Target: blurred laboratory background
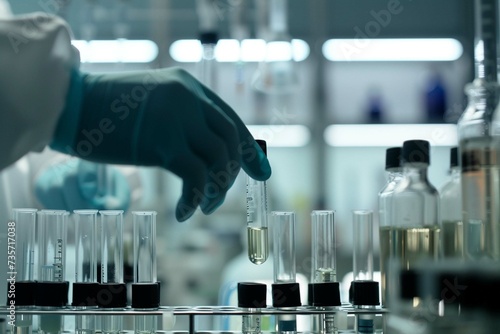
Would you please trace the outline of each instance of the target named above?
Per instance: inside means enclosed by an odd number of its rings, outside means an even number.
[[[309,280],[311,269],[310,212],[317,209],[335,210],[338,281],[352,270],[352,209],[377,210],[377,195],[385,183],[385,152],[388,147],[401,146],[406,139],[425,139],[431,144],[430,182],[439,188],[449,179],[450,147],[458,145],[456,123],[466,104],[464,86],[474,79],[473,47],[474,33],[472,1],[463,0],[312,0],[94,0],[24,1],[12,0],[11,5],[15,15],[38,11],[60,15],[68,21],[74,35],[74,45],[80,52],[82,70],[90,72],[124,71],[178,66],[187,70],[220,95],[246,123],[255,137],[266,140],[273,173],[267,184],[269,210],[295,211],[297,215],[297,272]],[[174,215],[175,205],[181,190],[181,182],[175,175],[160,169],[121,166],[131,183],[132,199],[130,210],[157,210],[158,278],[162,285],[161,305],[219,305],[227,302],[231,282],[272,277],[272,256],[260,267],[251,263],[246,254],[245,174],[241,172],[222,206],[212,215],[206,216],[198,212],[185,223],[177,223]],[[16,165],[29,163],[20,170],[34,177],[61,156],[47,150],[40,154],[31,154]],[[378,270],[378,232],[375,228],[375,269]],[[11,189],[13,208],[24,201]]]

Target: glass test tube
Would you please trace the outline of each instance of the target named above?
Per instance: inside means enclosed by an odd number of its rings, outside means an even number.
[[[68,298],[68,282],[65,281],[65,264],[67,233],[67,224],[69,212],[62,210],[42,210],[37,213],[39,218],[38,225],[38,244],[39,252],[38,275],[39,286],[37,290],[36,304],[40,306],[52,308],[66,306]],[[62,316],[58,315],[41,315],[39,334],[60,334],[63,328]]]
[[[311,283],[309,286],[309,293],[312,294],[309,298],[309,304],[323,310],[331,311],[337,306],[341,305],[340,301],[339,286],[336,282],[336,254],[335,235],[334,216],[335,212],[330,210],[316,210],[311,213],[312,237],[312,258]],[[329,334],[336,333],[335,318],[334,313],[328,312],[317,317],[318,322],[317,325],[320,333]]]
[[[159,305],[159,294],[157,278],[156,247],[156,217],[157,213],[153,211],[132,211],[133,218],[134,250],[134,283],[132,286],[132,307],[143,309],[156,309]],[[152,334],[156,333],[157,325],[157,316],[149,315],[141,315],[135,317],[135,334]]]
[[[312,235],[312,276],[311,281],[315,283],[336,282],[336,258],[335,239],[334,216],[334,211],[320,210],[316,210],[311,213]]]
[[[73,285],[73,306],[80,309],[97,308],[97,286],[96,235],[97,210],[74,210],[75,237],[75,281]],[[94,334],[96,329],[96,315],[77,315],[75,321],[75,334]]]
[[[13,216],[16,228],[15,238],[16,248],[16,282],[30,282],[34,280],[34,255],[35,239],[36,217],[37,210],[29,208],[21,208],[17,209],[13,209]]]
[[[215,89],[217,84],[216,79],[216,67],[215,52],[217,40],[208,42],[204,41],[201,45],[202,45],[202,57],[200,63],[200,74],[201,76],[200,81],[204,83],[204,84],[212,89]]]
[[[295,245],[295,212],[283,212],[273,211],[272,216],[274,271],[273,298],[273,305],[285,310],[294,310],[296,306],[300,306],[300,294],[297,294],[298,286],[296,282]],[[278,331],[283,334],[292,334],[296,333],[296,318],[295,314],[280,314],[278,317]],[[280,298],[284,301],[280,302],[275,299],[282,297]]]
[[[17,208],[13,210],[13,225],[9,221],[8,238],[8,247],[7,252],[10,263],[13,250],[15,253],[15,271],[15,281],[8,280],[9,289],[7,295],[9,307],[11,299],[16,308],[29,308],[34,305],[35,282],[34,281],[34,258],[36,218],[37,210],[29,208]],[[12,332],[18,334],[30,334],[32,329],[32,316],[24,314],[16,314],[15,328],[10,328]],[[11,291],[11,286],[15,289]]]
[[[98,296],[98,306],[108,309],[120,309],[126,306],[126,288],[123,282],[123,210],[100,210],[101,254],[101,290]],[[122,329],[122,316],[116,315],[104,315],[101,319],[101,332],[104,334],[119,334]]]
[[[295,238],[294,234],[295,230],[295,212],[281,212],[276,211],[272,212],[273,224],[273,236],[274,268],[274,283],[295,283],[296,279],[295,248]]]
[[[99,211],[101,222],[101,272],[101,283],[123,283],[123,210],[101,210]]]
[[[353,233],[354,237],[353,252],[353,280],[373,280],[373,212],[370,210],[355,210],[353,213]]]
[[[259,334],[262,332],[261,325],[261,314],[259,314],[261,309],[266,307],[266,297],[267,289],[266,284],[248,282],[240,282],[237,287],[238,291],[238,307],[242,308],[249,313],[242,316],[242,334]]]
[[[377,282],[373,282],[373,212],[370,210],[353,210],[353,282],[351,288],[351,301],[354,307],[360,309],[371,309],[376,308],[379,302],[379,291]],[[374,314],[356,314],[355,321],[356,333],[375,333]],[[355,290],[366,289],[366,294],[373,298],[366,298]]]
[[[39,263],[38,280],[44,282],[63,282],[65,278],[65,257],[67,230],[67,220],[70,212],[62,210],[42,210],[38,212],[39,216]]]
[[[267,194],[266,181],[257,181],[248,176],[247,177],[246,195],[247,215],[247,229],[248,251],[248,256],[251,262],[258,265],[264,263],[267,259],[269,254],[268,249]],[[266,155],[267,153],[266,141],[262,140],[256,140],[259,145]]]

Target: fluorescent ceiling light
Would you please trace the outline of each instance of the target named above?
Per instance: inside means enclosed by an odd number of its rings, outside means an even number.
[[[259,62],[265,60],[266,48],[266,42],[261,39],[246,39],[241,41],[241,60],[245,62]]]
[[[222,62],[235,62],[239,61],[240,57],[240,46],[238,41],[234,39],[223,39],[218,41],[217,45],[214,51],[216,60]]]
[[[269,62],[276,61],[291,61],[293,57],[292,43],[284,41],[272,41],[267,43],[266,50],[266,54],[265,61]]]
[[[118,39],[116,40],[93,40],[89,41],[81,40],[75,40],[71,43],[80,51],[80,57],[82,62],[97,63],[149,63],[156,59],[158,55],[158,47],[156,43],[150,40],[134,40]]]
[[[310,131],[306,126],[300,125],[249,125],[248,128],[254,138],[266,140],[268,147],[302,147],[308,144],[310,140]]]
[[[443,38],[436,38],[434,39],[331,39],[326,41],[322,48],[323,54],[329,61],[453,61],[459,59],[463,52],[463,48],[461,43],[457,39]]]
[[[391,124],[389,125],[331,125],[327,127],[324,133],[324,139],[328,145],[336,147],[362,147],[373,146],[384,147],[401,146],[405,140],[420,139],[430,141],[431,146],[456,146],[458,143],[457,126],[453,124]]]
[[[241,43],[234,39],[220,39],[215,48],[215,57],[218,62],[235,62],[239,61],[250,62],[291,60],[292,59],[299,62],[304,60],[310,55],[310,49],[308,44],[302,40],[292,40],[291,43],[285,42],[271,42],[267,43],[261,39],[246,39],[241,41]],[[198,39],[185,39],[173,42],[169,49],[170,55],[176,62],[199,62],[202,58],[202,46]]]
[[[80,52],[81,62],[104,63],[114,63],[118,62],[129,63],[148,63],[156,59],[158,52],[158,46],[153,41],[147,40],[130,40],[120,39],[116,40],[91,40],[93,41],[75,40],[71,42]]]

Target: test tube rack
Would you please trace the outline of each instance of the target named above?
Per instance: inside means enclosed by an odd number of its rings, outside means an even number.
[[[69,306],[64,308],[44,309],[33,308],[31,309],[16,309],[15,315],[31,315],[35,316],[44,315],[76,316],[81,315],[92,315],[101,316],[106,315],[137,316],[141,315],[156,316],[160,318],[167,317],[187,317],[187,328],[178,330],[170,329],[165,329],[157,330],[157,334],[203,334],[210,333],[231,334],[241,333],[241,331],[221,330],[196,330],[196,321],[198,317],[217,316],[224,316],[233,317],[247,315],[251,314],[256,315],[269,316],[287,314],[310,316],[325,314],[342,314],[345,316],[353,316],[357,314],[370,314],[378,316],[382,316],[387,313],[387,309],[356,309],[345,303],[343,306],[333,309],[323,310],[310,306],[300,306],[293,310],[285,310],[271,307],[263,308],[256,312],[250,312],[234,306],[162,306],[155,310],[141,310],[130,308],[126,308],[119,310],[111,310],[91,309],[83,310],[74,308]],[[5,305],[0,308],[0,317],[8,315],[10,311]],[[134,333],[133,329],[128,330],[123,330],[122,333]],[[338,333],[352,333],[352,330],[341,331]],[[7,325],[6,334],[13,334],[9,330]],[[270,334],[278,332],[262,331]],[[313,333],[313,331],[307,331],[307,333]],[[64,331],[61,333],[72,333]],[[101,332],[96,330],[96,334]]]

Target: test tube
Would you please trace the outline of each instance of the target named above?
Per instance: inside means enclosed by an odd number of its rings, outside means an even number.
[[[219,24],[217,8],[211,0],[197,0],[196,4],[196,8],[198,16],[199,28],[199,38],[202,48],[202,57],[199,65],[200,67],[200,73],[199,77],[200,81],[210,88],[215,90],[216,82],[216,67],[217,63],[215,57],[215,51],[218,40],[218,22]]]
[[[73,284],[73,294],[72,305],[78,309],[97,308],[97,297],[98,285],[97,280],[96,239],[95,241],[96,232],[97,210],[74,210],[75,242],[75,281]],[[95,315],[89,314],[77,315],[75,321],[75,334],[94,334],[96,327],[96,319]]]
[[[334,211],[320,210],[316,210],[311,213],[312,237],[312,266],[313,264],[311,281],[315,283],[336,282],[336,263],[335,236],[334,215]]]
[[[264,263],[267,259],[269,254],[268,249],[267,195],[266,181],[257,181],[248,176],[247,177],[246,197],[247,211],[247,229],[248,251],[248,256],[251,262],[258,265]],[[263,151],[267,156],[267,150],[266,141],[262,140],[255,140]]]
[[[7,237],[8,235],[8,246],[7,250],[8,264],[10,271],[8,280],[7,301],[7,307],[11,306],[17,308],[30,308],[35,305],[35,298],[36,284],[34,280],[34,257],[35,239],[36,217],[37,210],[30,208],[17,208],[13,210],[13,220],[8,222]],[[15,317],[15,327],[10,330],[17,334],[30,334],[32,327],[32,316],[28,314],[21,314],[17,313]]]
[[[273,306],[283,310],[292,311],[297,307],[301,305],[299,285],[296,282],[295,245],[295,212],[283,212],[273,211],[272,216],[273,242],[274,270],[274,283],[272,286]],[[295,314],[282,314],[278,315],[278,331],[283,334],[295,334],[297,330],[296,327],[296,318]]]
[[[336,333],[335,316],[333,312],[335,308],[341,305],[340,296],[340,287],[338,282],[336,282],[336,263],[334,211],[328,210],[316,210],[311,213],[312,239],[312,259],[311,282],[308,286],[308,292],[309,305],[313,306],[321,310],[330,311],[323,314],[318,317],[318,328],[320,333],[327,334],[331,334]]]
[[[353,210],[353,275],[354,279],[351,284],[349,297],[352,305],[357,310],[355,324],[356,333],[370,334],[375,333],[375,326],[374,324],[375,312],[371,312],[379,307],[379,283],[373,280],[373,212],[370,210]]]
[[[373,280],[373,212],[370,210],[353,210],[353,233],[354,237],[353,252],[353,276],[354,280]]]
[[[266,297],[267,289],[266,284],[247,282],[240,282],[238,285],[238,306],[249,313],[242,316],[242,334],[258,334],[262,333],[261,324],[261,317],[260,313],[261,309],[266,307]]]
[[[67,230],[67,224],[69,212],[62,210],[42,210],[38,212],[38,249],[39,253],[38,274],[38,279],[36,295],[36,305],[46,308],[52,308],[67,306],[69,284],[65,279],[65,265]],[[62,316],[56,315],[45,314],[40,317],[40,334],[57,334],[61,333],[63,325],[62,320]]]
[[[121,309],[125,308],[127,303],[126,286],[123,282],[123,210],[99,210],[100,219],[101,247],[101,282],[97,296],[97,303],[99,307],[111,310]],[[122,316],[118,315],[104,315],[101,319],[101,332],[104,334],[119,334],[122,329]]]
[[[133,211],[133,229],[134,239],[133,243],[134,253],[134,282],[132,285],[132,307],[136,309],[151,310],[157,309],[160,304],[160,295],[159,284],[157,280],[156,247],[156,217],[157,213],[153,211]],[[157,325],[157,316],[151,315],[140,315],[135,317],[135,334],[152,334],[156,333]]]

